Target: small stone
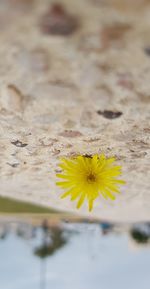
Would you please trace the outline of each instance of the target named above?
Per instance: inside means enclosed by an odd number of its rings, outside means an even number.
[[[55,148],[54,149],[52,152],[53,156],[58,156],[56,155],[60,154],[60,150]]]
[[[67,36],[72,34],[76,30],[78,26],[78,22],[76,18],[72,15],[65,11],[64,7],[60,4],[53,4],[50,8],[48,12],[42,17],[41,24],[41,28],[43,32],[43,33],[47,34],[58,35]]]
[[[147,56],[150,56],[150,47],[146,47],[145,49],[144,47],[144,51]]]
[[[104,117],[108,119],[114,119],[120,117],[122,114],[122,112],[116,111],[112,111],[108,110],[100,111],[101,110],[97,111],[98,114],[103,116]]]
[[[23,96],[21,92],[15,85],[11,84],[9,84],[9,85],[3,88],[2,89],[1,93],[1,97],[0,101],[3,108],[7,110],[15,112],[16,111],[21,111],[22,107]]]
[[[104,26],[101,32],[101,40],[103,49],[109,48],[111,46],[120,46],[120,41],[123,40],[124,35],[131,29],[131,26],[128,24],[126,24],[116,23],[110,26]]]
[[[11,143],[16,146],[19,147],[25,147],[29,144],[25,143],[20,142],[22,141],[17,140],[16,141],[12,141]]]
[[[20,163],[7,163],[8,165],[14,168],[17,168],[19,164]]]
[[[87,158],[92,158],[92,155],[88,154],[84,154],[83,156]]]
[[[79,131],[67,130],[66,130],[58,135],[61,135],[59,136],[67,137],[71,137],[71,138],[83,136],[82,135]]]

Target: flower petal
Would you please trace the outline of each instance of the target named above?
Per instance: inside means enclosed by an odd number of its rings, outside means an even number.
[[[82,194],[77,204],[77,208],[79,209],[82,205],[84,201],[85,197],[85,193],[82,193]]]
[[[89,201],[89,211],[91,212],[93,208],[93,201],[95,200],[91,199]]]

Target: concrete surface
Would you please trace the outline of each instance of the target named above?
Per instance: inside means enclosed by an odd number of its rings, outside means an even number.
[[[73,155],[90,153],[92,154],[104,152],[107,156],[116,156],[123,169],[123,178],[127,183],[122,189],[122,193],[115,202],[107,202],[100,198],[95,205],[93,212],[89,214],[86,205],[78,212],[84,214],[112,220],[127,221],[150,220],[149,149],[150,122],[150,6],[149,1],[116,1],[90,0],[60,1],[62,6],[53,7],[52,1],[0,0],[0,7],[0,194],[14,198],[78,213],[74,205],[69,199],[61,200],[60,196],[61,190],[55,186],[55,174],[58,170],[57,165],[61,156],[69,157]]]

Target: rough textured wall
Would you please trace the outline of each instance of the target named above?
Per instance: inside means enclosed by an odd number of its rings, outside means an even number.
[[[150,194],[148,173],[149,169],[150,101],[150,6],[149,1],[116,1],[91,0],[59,1],[64,6],[54,5],[51,1],[0,0],[0,7],[0,194],[66,210],[75,210],[75,205],[68,200],[59,200],[60,190],[55,186],[57,166],[60,157],[89,153],[104,153],[109,156],[115,155],[119,162],[123,167],[123,177],[127,183],[115,202],[106,202],[102,198],[95,204],[95,208],[91,215],[118,220],[146,220],[150,218]],[[88,209],[84,206],[79,212],[86,214]]]

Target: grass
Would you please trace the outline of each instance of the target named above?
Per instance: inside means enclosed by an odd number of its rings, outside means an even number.
[[[0,197],[0,213],[28,213],[41,214],[45,214],[58,213],[57,211],[52,209],[43,207],[38,205],[34,205],[30,203],[26,202],[23,202],[19,201],[4,197]]]

